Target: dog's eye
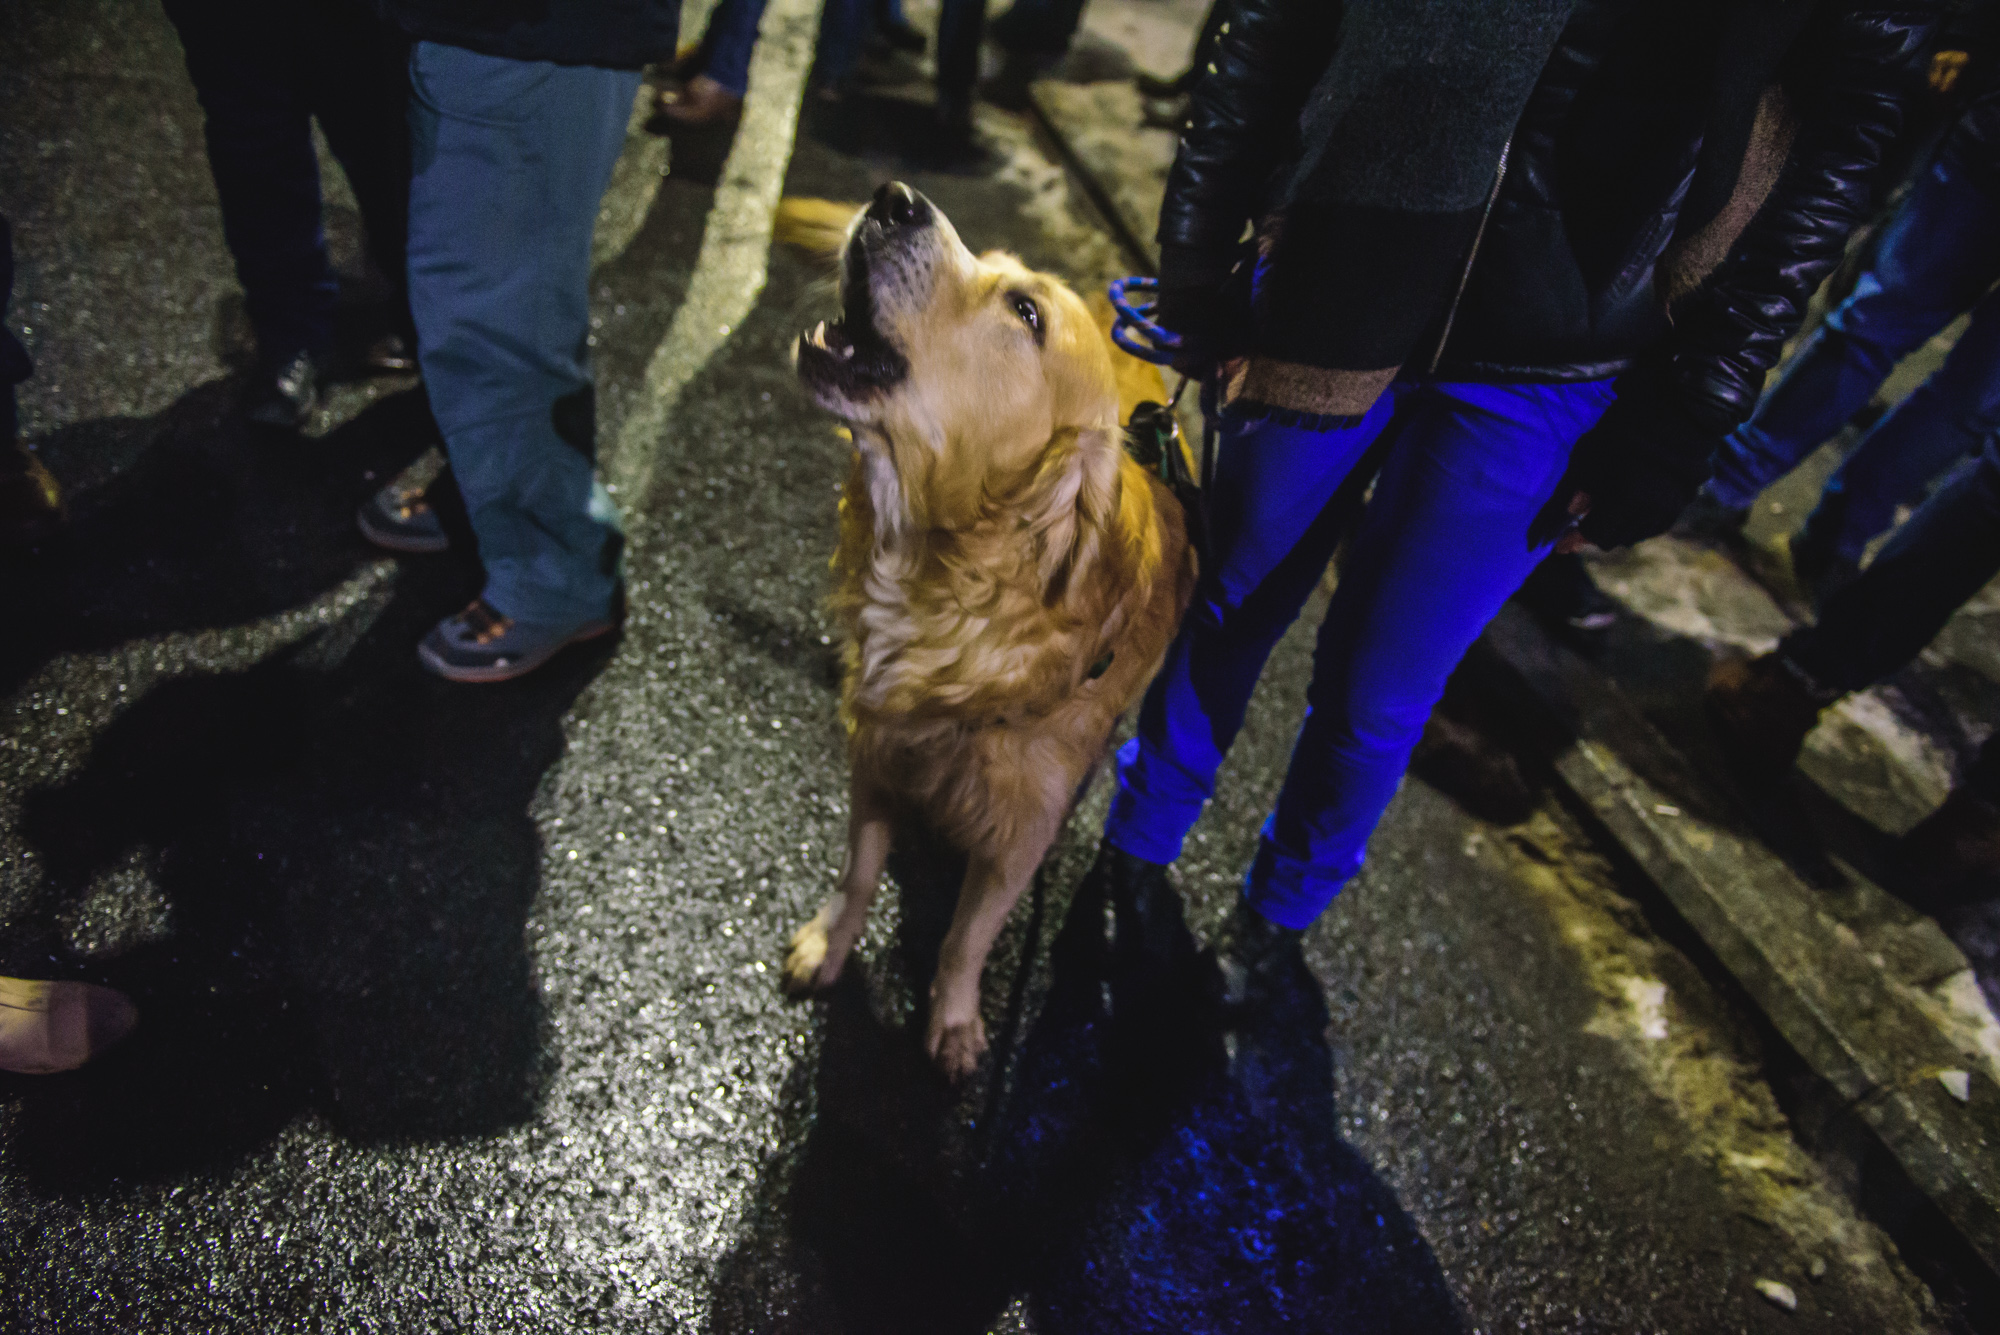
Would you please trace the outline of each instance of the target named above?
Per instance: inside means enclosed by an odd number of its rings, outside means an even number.
[[[1042,332],[1042,317],[1039,309],[1033,300],[1024,295],[1017,294],[1011,297],[1012,308],[1017,315],[1038,337]]]

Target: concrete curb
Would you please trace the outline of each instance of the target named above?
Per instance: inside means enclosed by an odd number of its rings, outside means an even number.
[[[1474,648],[1472,662],[1572,741],[1551,757],[1556,776],[1689,923],[1802,1059],[1844,1099],[1989,1268],[2000,1276],[2000,1087],[1956,1053],[1925,1014],[1895,989],[1855,936],[1818,909],[1815,892],[1764,846],[1674,804],[1642,773],[1686,775],[1688,764],[1621,693],[1580,659],[1551,643],[1525,612],[1509,605]],[[1947,1079],[1965,1084],[1963,1102],[1948,1088]]]

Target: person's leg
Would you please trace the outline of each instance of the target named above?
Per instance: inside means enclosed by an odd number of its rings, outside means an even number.
[[[1828,480],[1818,510],[1807,520],[1806,533],[1818,533],[1822,525],[1833,524],[1826,537],[1835,556],[1857,565],[1868,543],[1891,526],[1897,506],[1918,501],[1927,485],[1961,459],[1978,452],[1985,440],[2000,428],[2000,298],[1988,294],[1975,309],[1973,319],[1940,368],[1875,426],[1860,446]]]
[[[1856,691],[1881,680],[1911,661],[1936,635],[1953,613],[2000,571],[2000,440],[1989,439],[1978,458],[1963,468],[1922,505],[1860,576],[1826,600],[1816,625],[1789,634],[1779,646],[1780,655],[1826,694]]]
[[[986,0],[941,0],[937,45],[937,104],[940,118],[948,124],[969,128],[974,88],[978,78],[979,56],[985,20]]]
[[[1068,50],[1081,20],[1085,0],[1015,0],[1014,4],[991,24],[991,34],[996,43],[1011,52],[1039,56],[1060,56]]]
[[[873,9],[868,0],[825,0],[812,79],[815,86],[824,87],[838,84],[852,74],[860,61],[874,27]]]
[[[1452,671],[1481,630],[1548,551],[1524,541],[1530,522],[1556,486],[1576,440],[1597,421],[1613,396],[1608,380],[1568,385],[1433,385],[1412,391],[1319,635],[1309,706],[1278,801],[1245,882],[1245,899],[1268,920],[1291,929],[1309,925],[1360,867],[1365,845],[1401,781],[1412,750]]]
[[[34,369],[26,351],[5,324],[14,271],[10,224],[0,216],[0,546],[31,547],[52,534],[63,516],[62,496],[55,479],[19,438],[19,420],[15,386],[29,377]]]
[[[426,384],[487,573],[485,601],[506,618],[543,625],[574,625],[608,616],[614,596],[620,540],[615,509],[594,474],[594,394],[587,352],[589,251],[598,204],[620,149],[639,73],[516,61],[426,42],[417,44],[411,60],[414,173],[411,189],[410,290]]]
[[[1718,454],[1709,493],[1727,507],[1746,508],[1758,493],[1828,439],[1867,402],[1895,364],[1974,303],[2000,273],[2000,252],[1990,242],[2000,222],[2000,201],[1948,149],[1939,153],[1916,181],[1882,236],[1875,258],[1847,300],[1811,336],[1749,422],[1732,434]]]
[[[1136,737],[1119,749],[1116,788],[1103,836],[1109,845],[1150,863],[1171,863],[1213,790],[1216,771],[1239,729],[1263,664],[1324,572],[1352,511],[1333,502],[1347,476],[1388,425],[1393,412],[1392,395],[1384,395],[1356,427],[1317,432],[1268,420],[1225,424],[1209,506],[1211,557],[1180,630],[1142,704]]]
[[[749,67],[767,0],[720,0],[711,14],[703,41],[705,56],[700,71],[727,92],[739,99],[746,95]]]
[[[363,221],[371,259],[400,295],[405,284],[410,164],[408,117],[408,42],[382,22],[365,0],[311,0],[304,12],[310,27],[315,64],[310,72],[311,107],[352,188]]]
[[[322,356],[331,347],[337,282],[328,258],[322,226],[318,166],[313,147],[295,23],[284,7],[247,2],[203,3],[199,0],[167,0],[166,9],[180,35],[189,73],[204,111],[207,152],[221,206],[224,235],[234,260],[263,360],[276,366],[302,351]]]

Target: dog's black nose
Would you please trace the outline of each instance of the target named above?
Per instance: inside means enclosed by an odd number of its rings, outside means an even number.
[[[867,217],[885,228],[902,228],[928,225],[932,219],[932,207],[926,198],[901,182],[891,182],[878,188],[866,213]]]

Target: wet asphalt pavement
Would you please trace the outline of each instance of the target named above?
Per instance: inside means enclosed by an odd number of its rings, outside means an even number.
[[[1181,972],[1142,984],[1107,973],[1099,907],[1074,898],[1107,794],[1088,798],[987,971],[988,1070],[955,1093],[929,1075],[912,1017],[950,900],[949,857],[912,845],[845,984],[823,1003],[786,1004],[775,984],[786,937],[832,884],[846,823],[825,576],[847,446],[793,385],[786,349],[827,299],[813,264],[781,251],[756,309],[680,397],[632,528],[631,617],[622,635],[504,687],[455,687],[424,675],[412,651],[424,628],[478,591],[469,538],[442,491],[454,553],[388,561],[353,531],[354,506],[430,443],[419,393],[407,381],[343,387],[308,441],[275,445],[229,420],[241,318],[176,43],[154,5],[27,0],[0,14],[0,209],[15,221],[22,272],[10,318],[40,363],[24,397],[29,437],[72,493],[71,530],[0,579],[0,970],[100,977],[132,992],[145,1018],[134,1038],[74,1075],[0,1079],[0,1327],[36,1332],[175,1331],[1867,1331],[1942,1328],[1947,1318],[1790,1128],[1750,1024],[1534,781],[1492,817],[1446,746],[1403,791],[1361,877],[1316,929],[1279,1015],[1225,1041],[1205,1003],[1196,946],[1220,919],[1282,770],[1309,663],[1311,617],[1278,650],[1215,803],[1179,865],[1191,929]],[[935,171],[907,106],[891,96],[807,112],[786,190],[850,200],[897,176],[931,194],[975,247],[999,244],[1085,284],[1120,263],[1023,124],[996,116],[994,161]],[[726,139],[688,138],[635,238],[595,276],[602,436],[612,439],[688,284]],[[1491,720],[1469,699],[1453,734],[1491,762]],[[356,254],[352,209],[329,208],[336,254]],[[1791,1286],[1795,1313],[1758,1296],[1759,1278]]]

